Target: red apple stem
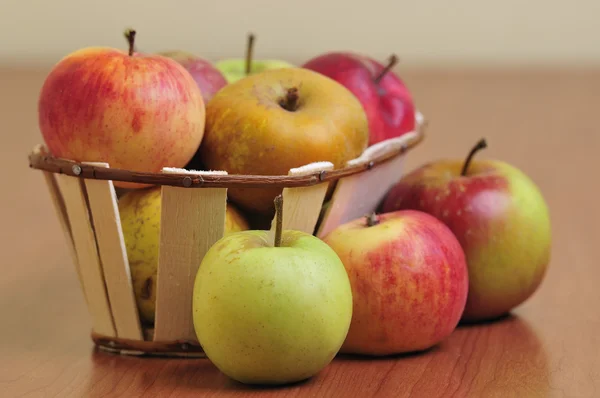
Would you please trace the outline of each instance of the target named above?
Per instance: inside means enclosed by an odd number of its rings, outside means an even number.
[[[280,247],[281,245],[283,224],[283,198],[281,194],[276,197],[274,201],[276,212],[276,224],[274,242],[274,247]]]
[[[135,41],[136,31],[132,29],[129,29],[125,31],[125,36],[128,42],[129,46],[128,55],[131,56],[134,54],[135,46]]]
[[[376,225],[379,224],[379,220],[375,212],[372,213],[366,216],[366,222],[368,227],[371,227]]]
[[[374,80],[374,81],[377,85],[387,73],[396,65],[399,60],[397,56],[393,53],[389,58],[387,66],[381,71],[381,72]]]
[[[299,98],[298,89],[295,87],[293,87],[288,89],[285,96],[279,101],[279,105],[284,109],[288,111],[293,112],[298,109]]]
[[[461,176],[466,176],[470,164],[472,160],[472,159],[477,152],[483,149],[487,148],[487,144],[486,140],[482,137],[471,150],[468,155],[463,165],[463,167],[461,172]]]
[[[247,42],[246,59],[245,72],[248,76],[251,72],[251,67],[253,56],[253,52],[255,37],[252,33],[248,35]]]

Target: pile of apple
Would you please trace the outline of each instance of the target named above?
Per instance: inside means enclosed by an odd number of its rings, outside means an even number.
[[[298,231],[281,231],[281,189],[229,189],[226,235],[207,252],[196,276],[193,300],[195,329],[209,360],[230,377],[248,383],[287,383],[311,377],[328,364],[339,352],[377,356],[426,350],[447,338],[461,322],[497,319],[528,299],[540,285],[549,261],[551,236],[548,209],[540,191],[526,175],[506,162],[474,159],[476,152],[487,145],[482,139],[463,160],[442,160],[424,165],[399,180],[382,201],[380,212],[343,224],[322,239]],[[163,167],[224,170],[230,174],[285,175],[292,168],[314,162],[330,161],[337,169],[362,153],[369,145],[404,134],[415,129],[415,108],[409,90],[391,69],[398,60],[392,56],[386,66],[358,54],[335,52],[318,56],[298,67],[283,61],[253,61],[253,35],[249,39],[246,59],[223,60],[215,64],[180,50],[151,55],[135,51],[135,31],[126,31],[129,51],[110,48],[85,48],[68,55],[53,68],[43,86],[39,101],[39,125],[48,149],[55,156],[78,161],[107,162],[111,167],[146,172],[160,172]],[[160,224],[160,187],[114,182],[117,187],[129,189],[118,201],[139,312],[144,323],[153,325]],[[275,237],[247,222],[257,214],[269,219],[275,212],[277,219]]]

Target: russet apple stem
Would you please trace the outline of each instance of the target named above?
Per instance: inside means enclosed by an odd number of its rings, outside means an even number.
[[[246,75],[249,75],[251,72],[251,65],[253,57],[253,50],[255,37],[254,34],[249,34],[247,40],[246,60],[245,71]]]
[[[486,140],[482,138],[482,139],[478,141],[476,145],[472,148],[467,157],[463,165],[462,171],[461,172],[461,176],[466,176],[468,169],[469,166],[475,154],[476,153],[480,150],[487,148],[487,144]]]
[[[381,72],[374,80],[374,81],[377,85],[382,79],[397,63],[399,59],[398,58],[395,54],[392,54],[389,58],[387,66],[381,71]]]
[[[274,247],[280,247],[281,245],[283,224],[283,198],[281,194],[276,197],[274,201],[276,212],[276,224],[274,242]]]
[[[128,55],[131,56],[134,54],[135,45],[135,41],[136,31],[132,29],[129,29],[125,31],[125,36],[128,42],[129,46]]]
[[[379,220],[375,212],[374,212],[366,216],[366,223],[368,227],[371,227],[376,225],[379,224]]]
[[[293,112],[297,110],[298,106],[299,96],[297,87],[293,87],[288,89],[285,96],[279,101],[279,105],[284,109],[288,111]]]

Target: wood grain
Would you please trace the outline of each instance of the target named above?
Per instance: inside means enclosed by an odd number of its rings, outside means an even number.
[[[188,189],[163,185],[161,197],[161,220],[159,260],[157,274],[157,290],[154,341],[167,341],[180,340],[197,341],[192,318],[192,296],[195,277],[201,262],[209,248],[224,235],[226,215],[227,188]],[[210,172],[188,173],[204,176]]]
[[[41,172],[29,169],[26,157],[33,146],[41,141],[36,125],[35,99],[47,71],[0,71],[0,118],[3,124],[0,146],[5,173],[0,201],[0,246],[2,274],[0,281],[0,397],[270,397],[421,397],[594,398],[600,396],[600,296],[597,246],[600,215],[597,205],[600,188],[598,181],[600,138],[596,116],[600,89],[600,70],[533,70],[401,70],[429,122],[426,140],[407,155],[404,166],[406,171],[432,159],[463,156],[480,137],[485,136],[490,147],[478,155],[485,158],[501,158],[524,170],[539,186],[549,204],[553,229],[553,248],[549,271],[537,293],[513,312],[513,316],[494,323],[458,328],[449,338],[433,350],[417,355],[370,360],[344,356],[337,358],[316,377],[307,382],[285,388],[249,388],[228,380],[207,360],[122,357],[94,350],[90,337],[90,319],[66,243]]]
[[[143,340],[143,335],[134,294],[130,270],[120,219],[115,190],[112,181],[84,179],[99,253],[105,282],[117,337]],[[108,168],[108,164],[94,163],[93,166]]]

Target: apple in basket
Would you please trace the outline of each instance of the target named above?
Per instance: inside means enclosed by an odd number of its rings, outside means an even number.
[[[245,59],[237,58],[226,59],[220,60],[215,63],[215,67],[222,72],[228,83],[233,83],[252,74],[260,73],[266,70],[292,67],[295,66],[286,61],[273,59],[259,60],[255,60],[253,57],[253,52],[255,40],[255,35],[249,33],[247,43],[246,55]]]
[[[348,161],[359,156],[368,145],[368,122],[361,104],[349,90],[332,79],[316,72],[301,68],[274,69],[251,75],[221,89],[207,105],[207,111],[205,135],[200,150],[200,158],[207,169],[224,170],[231,174],[268,175],[287,175],[290,169],[314,162],[329,161],[337,168],[343,167]],[[245,209],[262,214],[272,214],[274,198],[281,192],[281,188],[232,188],[228,192],[230,198]]]
[[[136,301],[141,318],[144,323],[153,325],[155,317],[156,289],[156,282],[159,252],[161,209],[161,186],[132,190],[124,194],[119,200],[118,205],[125,244],[129,263]],[[249,227],[244,215],[235,207],[228,202],[226,212],[225,234],[245,230]]]
[[[551,228],[548,207],[539,189],[530,178],[517,168],[502,161],[473,158],[476,152],[486,147],[486,140],[481,140],[471,150],[466,160],[453,159],[433,161],[414,170],[399,181],[390,191],[383,204],[383,211],[414,209],[429,213],[448,225],[460,242],[466,255],[470,281],[468,299],[462,321],[474,321],[489,320],[503,315],[530,297],[540,285],[546,272],[551,253]]]
[[[179,63],[192,75],[202,94],[205,105],[214,95],[218,91],[228,83],[223,75],[211,62],[186,51],[165,51],[158,54],[173,59]]]
[[[353,295],[353,312],[351,325],[346,339],[340,351],[346,353],[380,356],[425,350],[441,342],[455,330],[465,307],[468,285],[468,275],[464,253],[458,241],[447,226],[432,216],[423,212],[407,210],[380,214],[354,220],[340,226],[331,232],[323,239],[340,257],[350,278]]]
[[[129,51],[103,47],[84,48],[67,55],[54,66],[43,83],[38,101],[39,125],[44,141],[52,155],[76,161],[106,162],[113,168],[122,168],[140,172],[160,172],[163,167],[183,167],[193,156],[202,140],[205,123],[205,106],[201,92],[191,75],[176,61],[159,55],[138,53],[134,49],[135,31],[127,30],[126,35],[129,42]],[[117,187],[140,188],[140,184],[114,181]]]
[[[362,55],[346,52],[331,52],[316,57],[306,62],[302,67],[313,70],[332,78],[347,87],[359,100],[364,108],[368,118],[370,133],[370,145],[392,138],[397,137],[414,130],[416,125],[415,108],[411,94],[405,84],[392,70],[397,62],[397,57],[392,55],[386,67],[375,60]]]
[[[277,218],[274,240],[267,231],[250,230],[230,234],[215,243],[209,250],[202,261],[195,279],[192,302],[194,326],[198,340],[211,362],[226,375],[242,383],[255,384],[286,384],[310,378],[327,366],[337,354],[347,334],[352,314],[352,291],[344,266],[334,251],[317,237],[300,231],[282,230],[281,195],[276,198]]]

